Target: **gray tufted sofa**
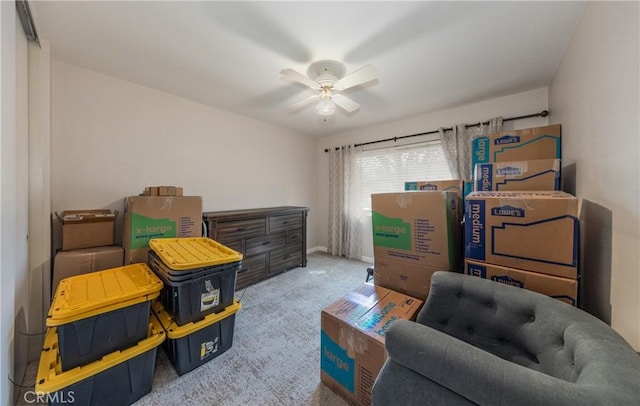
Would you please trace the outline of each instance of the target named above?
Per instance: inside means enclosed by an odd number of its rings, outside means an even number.
[[[448,272],[438,272],[433,275],[429,297],[415,322],[399,320],[391,326],[385,338],[388,357],[373,386],[372,405],[506,405],[582,406],[587,405],[640,405],[640,357],[627,342],[607,325],[589,314],[562,302],[536,293],[467,275]]]

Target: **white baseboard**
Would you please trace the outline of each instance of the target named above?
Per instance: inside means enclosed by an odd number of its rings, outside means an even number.
[[[327,252],[327,247],[319,246],[315,246],[317,247],[314,247],[307,249],[307,254],[310,254],[316,252]]]
[[[327,247],[321,246],[318,246],[307,249],[307,254],[310,254],[316,252],[328,252],[328,251]],[[371,263],[372,264],[374,263],[374,259],[373,257],[365,256],[361,256],[360,260],[363,262]]]
[[[361,256],[361,261],[366,262],[373,264],[374,262],[374,258],[372,257],[365,256]]]

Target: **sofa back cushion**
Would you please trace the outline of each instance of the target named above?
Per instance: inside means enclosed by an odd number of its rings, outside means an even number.
[[[417,317],[416,321],[455,337],[504,359],[567,381],[576,382],[588,362],[593,359],[591,341],[603,338],[625,342],[605,324],[592,316],[565,303],[537,293],[475,277],[447,272],[437,272],[432,278],[430,293],[425,305]]]

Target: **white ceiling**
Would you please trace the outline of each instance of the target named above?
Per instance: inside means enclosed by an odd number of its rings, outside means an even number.
[[[39,37],[50,42],[52,58],[206,104],[224,110],[315,136],[324,135],[549,85],[584,7],[583,2],[307,2],[167,2],[31,1],[30,5]],[[305,75],[310,63],[322,59],[332,59],[344,62],[347,74],[367,64],[375,66],[379,73],[379,80],[344,91],[345,95],[362,105],[357,112],[348,114],[340,110],[324,123],[312,104],[295,113],[288,113],[288,106],[313,94],[312,89],[280,79],[279,70],[290,67]]]

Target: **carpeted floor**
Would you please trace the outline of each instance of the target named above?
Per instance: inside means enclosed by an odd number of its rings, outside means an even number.
[[[242,297],[242,308],[236,316],[233,344],[231,349],[196,369],[180,377],[175,372],[163,350],[158,351],[155,374],[152,392],[136,402],[135,406],[158,405],[214,405],[218,406],[235,405],[283,405],[287,406],[310,405],[337,406],[348,405],[345,401],[320,382],[320,314],[322,309],[365,281],[368,264],[331,256],[324,253],[315,253],[308,256],[308,267],[297,268],[254,285],[236,293],[238,298]],[[25,382],[33,382],[36,365],[30,365]]]

